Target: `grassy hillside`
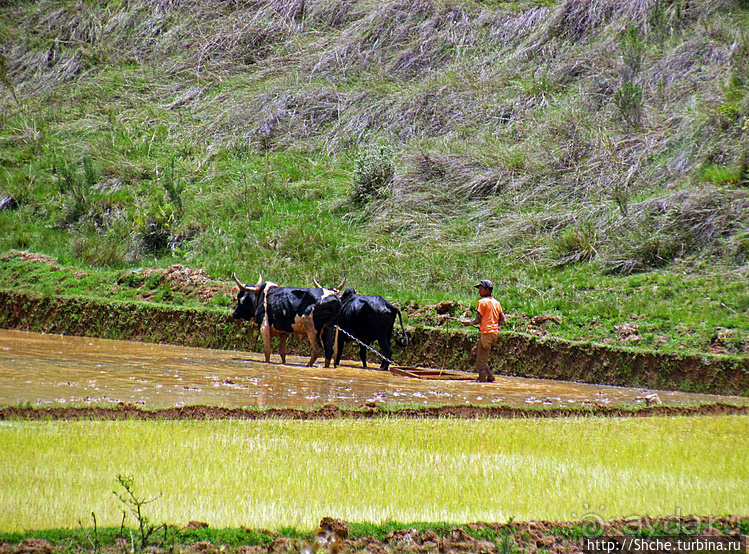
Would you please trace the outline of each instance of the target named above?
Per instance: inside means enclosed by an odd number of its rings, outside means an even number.
[[[252,283],[258,274],[283,284],[339,283],[344,266],[351,284],[361,291],[424,304],[450,298],[472,303],[474,280],[488,276],[519,331],[525,330],[523,314],[561,314],[562,325],[548,330],[570,339],[628,341],[646,347],[746,355],[749,349],[749,3],[745,0],[389,1],[359,0],[196,1],[182,0],[13,0],[0,4],[0,240],[2,287],[38,287],[8,252],[12,249],[46,254],[105,281],[130,268],[184,264],[226,281],[234,271]],[[620,325],[638,326],[635,335],[615,331]]]

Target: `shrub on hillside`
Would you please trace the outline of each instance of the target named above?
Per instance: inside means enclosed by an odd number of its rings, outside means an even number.
[[[614,94],[614,102],[619,109],[622,117],[626,123],[633,127],[639,127],[641,123],[643,111],[642,98],[642,87],[629,81],[624,83],[620,89]]]
[[[58,226],[75,226],[84,219],[89,223],[100,220],[101,208],[95,198],[94,187],[97,183],[98,177],[90,157],[85,155],[81,161],[83,176],[79,170],[77,163],[62,159],[56,160],[52,170],[57,176],[57,188],[62,197],[61,202],[62,212],[58,220]]]
[[[392,181],[395,174],[395,168],[392,148],[384,143],[369,148],[359,154],[355,162],[355,168],[353,178],[353,184],[352,199],[355,204],[362,204],[374,199],[379,199],[385,197],[387,188]]]

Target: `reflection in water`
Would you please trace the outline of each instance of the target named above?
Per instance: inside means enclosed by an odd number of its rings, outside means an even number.
[[[421,405],[470,404],[525,406],[625,405],[634,403],[645,390],[498,376],[494,383],[479,383],[468,381],[433,381],[394,376],[387,372],[361,369],[359,362],[345,361],[340,368],[305,367],[306,358],[287,357],[287,365],[264,363],[262,354],[215,350],[0,330],[0,405],[108,404],[123,402],[150,408],[187,405],[213,405],[229,407],[281,407],[312,408],[331,403],[344,407],[352,407],[374,402],[389,405],[417,404]],[[747,405],[747,398],[664,392],[658,394],[665,404],[718,400]]]

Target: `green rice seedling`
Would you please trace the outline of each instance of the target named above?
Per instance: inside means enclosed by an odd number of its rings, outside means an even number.
[[[749,417],[738,417],[523,420],[418,420],[386,419],[370,421],[102,421],[46,422],[6,421],[0,425],[0,497],[5,508],[0,517],[0,531],[68,527],[94,511],[101,526],[118,526],[123,515],[111,492],[117,475],[133,475],[139,484],[139,498],[160,498],[147,506],[149,521],[181,525],[195,519],[214,526],[313,529],[323,516],[338,517],[350,522],[435,521],[454,523],[540,519],[566,521],[592,514],[604,520],[632,516],[744,514],[749,508],[745,484],[749,476]]]

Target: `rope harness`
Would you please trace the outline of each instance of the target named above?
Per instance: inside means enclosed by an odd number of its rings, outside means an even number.
[[[366,348],[375,354],[389,363],[391,365],[396,366],[399,365],[368,345],[364,343],[357,338],[338,326],[339,325],[335,325],[336,329]]]

